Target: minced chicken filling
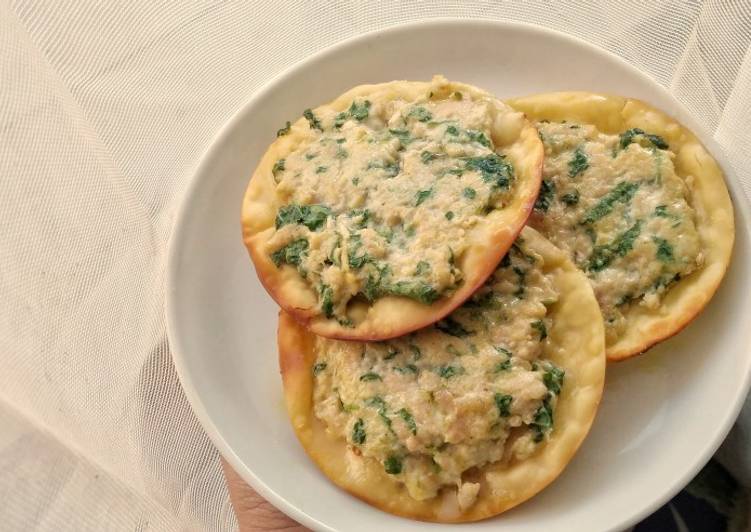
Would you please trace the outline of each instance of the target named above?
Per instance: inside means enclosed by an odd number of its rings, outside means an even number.
[[[268,243],[268,252],[277,266],[292,264],[318,293],[321,313],[339,320],[344,325],[351,325],[346,303],[356,297],[370,301],[386,295],[404,296],[429,304],[455,289],[463,279],[454,261],[464,252],[467,233],[491,210],[502,207],[512,193],[515,170],[502,154],[496,152],[491,129],[509,118],[519,128],[523,115],[511,111],[494,99],[449,91],[446,79],[435,78],[431,91],[415,101],[354,99],[346,112],[336,113],[328,109],[304,112],[313,137],[274,165],[277,195],[283,203],[276,218],[276,230]]]
[[[546,308],[557,300],[557,294],[548,277],[541,272],[542,257],[527,249],[520,238],[487,283],[469,300],[446,319],[429,328],[389,342],[373,343],[350,342],[318,338],[314,367],[314,411],[332,437],[344,438],[356,453],[381,463],[385,472],[404,484],[411,497],[420,500],[432,498],[445,486],[456,486],[460,505],[463,509],[474,503],[480,484],[463,480],[463,473],[488,463],[529,457],[550,436],[556,400],[564,380],[564,372],[545,358],[551,321]]]
[[[674,154],[663,138],[638,129],[630,129],[618,135],[603,134],[591,125],[542,121],[536,124],[545,147],[543,182],[531,223],[558,247],[569,253],[573,261],[589,276],[605,320],[608,344],[616,341],[625,329],[624,311],[631,305],[643,305],[655,309],[672,283],[702,266],[703,258],[700,240],[695,227],[695,213],[687,201],[688,193],[683,180],[676,175],[673,163]]]

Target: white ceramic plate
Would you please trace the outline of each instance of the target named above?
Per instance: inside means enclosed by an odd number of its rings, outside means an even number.
[[[284,122],[358,84],[403,79],[427,80],[435,73],[482,87],[501,97],[570,89],[612,92],[640,98],[664,110],[701,134],[701,128],[672,97],[646,76],[610,54],[576,39],[531,26],[474,21],[436,20],[392,28],[347,41],[305,60],[280,76],[256,94],[220,132],[201,163],[178,218],[171,243],[168,282],[167,313],[170,345],[183,387],[207,433],[240,475],[278,508],[309,527],[322,530],[359,531],[446,529],[529,531],[619,530],[636,522],[660,506],[692,478],[719,446],[737,415],[749,385],[751,292],[749,245],[749,207],[720,150],[705,134],[703,140],[725,168],[736,211],[737,238],[732,266],[718,294],[703,314],[680,335],[634,360],[609,367],[604,400],[590,436],[562,476],[534,499],[494,519],[467,525],[429,525],[391,516],[355,499],[331,484],[304,454],[293,433],[284,411],[275,340],[277,308],[258,282],[241,240],[240,207],[247,182],[261,154]]]

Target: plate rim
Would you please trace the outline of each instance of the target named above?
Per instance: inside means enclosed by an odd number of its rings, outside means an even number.
[[[314,530],[337,530],[304,512],[268,486],[244,463],[227,442],[206,408],[194,383],[182,353],[181,328],[176,317],[176,299],[179,256],[186,239],[185,226],[210,161],[241,121],[248,109],[307,63],[338,52],[356,43],[428,26],[458,25],[520,30],[563,39],[573,45],[587,48],[592,52],[617,63],[632,75],[646,81],[654,90],[670,100],[681,115],[681,121],[687,117],[689,126],[718,162],[723,171],[733,207],[736,229],[740,219],[745,227],[751,219],[751,204],[725,152],[700,122],[696,121],[686,107],[649,75],[616,54],[571,34],[543,26],[521,21],[475,18],[449,17],[430,17],[402,23],[390,24],[381,28],[345,38],[304,57],[278,72],[264,83],[241,104],[213,136],[199,158],[177,208],[168,244],[165,284],[165,302],[166,332],[172,358],[178,378],[190,405],[204,431],[221,455],[248,484],[266,500],[289,517]],[[741,411],[751,386],[751,371],[747,371],[732,408],[726,410],[719,431],[706,441],[701,452],[696,455],[691,466],[675,479],[656,497],[629,518],[608,529],[614,531],[633,526],[663,505],[691,481],[711,458],[726,438]]]

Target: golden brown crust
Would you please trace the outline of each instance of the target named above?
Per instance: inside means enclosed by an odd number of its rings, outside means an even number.
[[[617,361],[642,353],[657,343],[679,332],[702,310],[714,294],[723,278],[731,257],[734,239],[734,219],[732,203],[720,168],[695,135],[672,118],[641,101],[617,96],[580,92],[562,92],[536,95],[507,101],[509,105],[525,113],[533,120],[569,121],[593,124],[604,133],[615,134],[631,128],[638,128],[662,136],[676,155],[675,162],[676,174],[684,180],[689,191],[688,202],[696,211],[696,225],[704,250],[704,266],[672,286],[657,309],[650,309],[641,305],[632,305],[625,313],[627,325],[625,334],[614,343],[607,346],[608,360]]]
[[[293,267],[286,265],[277,268],[271,260],[266,249],[266,243],[274,230],[274,221],[279,204],[272,175],[272,167],[276,161],[292,151],[312,135],[304,118],[291,126],[290,133],[277,139],[263,156],[251,179],[243,202],[242,215],[243,237],[260,280],[269,293],[282,308],[315,334],[331,338],[362,340],[383,340],[399,336],[433,323],[448,314],[474,293],[492,272],[515,239],[531,212],[540,187],[544,149],[535,129],[526,119],[519,135],[504,142],[503,151],[514,167],[516,176],[514,195],[504,209],[493,210],[486,218],[488,222],[477,226],[468,233],[467,240],[470,244],[456,266],[462,271],[464,282],[456,291],[429,306],[404,297],[386,296],[378,299],[369,306],[363,320],[354,327],[344,327],[336,319],[323,317],[317,305],[317,295]],[[396,98],[415,99],[429,90],[431,83],[395,81],[376,85],[362,85],[352,89],[325,106],[338,112],[346,109],[355,98]],[[478,88],[459,83],[448,83],[447,93],[455,91],[486,97],[492,97]]]
[[[341,439],[334,439],[327,435],[324,425],[313,413],[313,381],[311,368],[315,360],[315,337],[284,312],[280,313],[278,337],[280,365],[288,414],[298,437],[305,450],[322,471],[337,485],[372,505],[391,513],[420,520],[440,522],[463,522],[480,520],[500,513],[519,504],[536,494],[556,478],[571,459],[589,430],[600,401],[605,376],[604,329],[598,306],[586,277],[555,247],[530,228],[525,228],[523,235],[527,243],[543,257],[545,272],[551,276],[559,294],[559,301],[550,308],[554,323],[549,332],[552,348],[544,355],[566,371],[566,380],[558,400],[555,412],[556,424],[549,441],[528,459],[505,466],[498,463],[483,467],[472,475],[471,480],[482,485],[475,503],[462,514],[458,508],[455,489],[444,489],[435,499],[420,501],[411,498],[404,487],[387,474],[379,462],[358,455]]]

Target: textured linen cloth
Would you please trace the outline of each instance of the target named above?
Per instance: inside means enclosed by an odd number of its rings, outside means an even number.
[[[274,1],[58,0],[0,1],[0,523],[3,530],[226,530],[236,527],[215,450],[194,417],[176,378],[165,333],[164,298],[166,251],[176,211],[198,159],[220,127],[271,77],[312,53],[345,38],[398,23],[433,17],[469,17],[530,22],[572,34],[613,52],[649,74],[684,104],[723,147],[747,192],[751,190],[751,3],[744,1],[472,1],[350,2]],[[748,409],[722,453],[726,466],[741,481],[751,480],[750,416]]]

